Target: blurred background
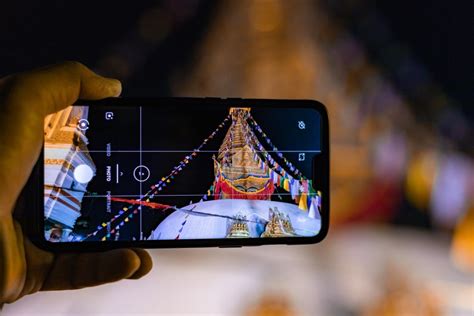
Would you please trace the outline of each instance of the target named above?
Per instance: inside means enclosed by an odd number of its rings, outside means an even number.
[[[35,294],[5,308],[5,315],[105,314],[226,315],[474,315],[474,233],[473,58],[473,7],[471,2],[378,2],[366,0],[257,0],[210,1],[198,0],[111,2],[84,2],[19,0],[0,3],[0,76],[64,60],[78,60],[104,75],[119,78],[124,86],[123,96],[197,96],[318,99],[328,107],[331,127],[331,232],[321,244],[306,246],[272,246],[235,249],[202,249],[152,250],[155,268],[145,279],[68,292],[52,292]]]

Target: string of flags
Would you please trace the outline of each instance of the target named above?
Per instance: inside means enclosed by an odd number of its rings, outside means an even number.
[[[250,124],[253,128],[255,130],[262,136],[273,151],[276,152],[277,156],[284,161],[284,162],[291,172],[298,176],[302,176],[302,175],[301,171],[296,168],[287,158],[283,156],[282,152],[278,150],[278,149],[272,142],[268,136],[264,133],[262,129],[251,115],[249,114],[248,116]]]
[[[181,224],[181,226],[176,237],[175,236],[175,240],[176,240],[180,239],[180,236],[183,230],[185,225],[186,225],[188,217],[189,217],[189,213],[187,213],[184,218],[184,220]]]
[[[254,154],[254,159],[256,162],[259,158],[259,154],[265,159],[265,163],[272,169],[283,176],[287,175],[287,174],[291,177],[285,169],[281,166],[275,160],[272,156],[264,147],[260,142],[256,136],[252,131],[249,131],[247,137],[249,143],[254,144],[251,147]],[[305,179],[301,172],[294,167],[293,167],[294,173],[296,175],[298,180]],[[254,150],[254,147],[258,148],[258,152]]]
[[[289,161],[281,153],[273,144],[270,139],[263,131],[250,114],[245,117],[246,124],[243,126],[245,142],[251,145],[250,148],[253,153],[253,160],[258,163],[260,169],[267,171],[271,181],[274,186],[279,187],[290,193],[291,197],[301,210],[308,211],[308,216],[314,217],[317,211],[321,206],[321,195],[313,189],[312,180],[306,179],[298,169]],[[254,132],[255,130],[258,131],[268,144],[272,147],[274,152],[283,160],[285,164],[293,173],[297,177],[294,177],[285,170],[272,156],[259,141]],[[229,133],[232,138],[233,132],[232,128]],[[218,171],[218,178],[222,172]],[[217,166],[219,170],[221,166]],[[225,148],[226,152],[229,149]],[[256,147],[259,151],[255,150]],[[250,126],[252,123],[253,127]]]
[[[141,199],[137,199],[137,201],[144,201],[144,204],[150,203],[150,199],[153,199],[158,192],[162,191],[166,186],[170,184],[177,174],[185,168],[198,154],[206,144],[216,136],[216,135],[232,117],[229,113],[213,132],[206,138],[203,141],[200,145],[189,154],[184,157],[172,170],[169,174],[161,178],[159,182],[151,186],[149,190],[145,193]],[[132,203],[122,208],[108,223],[104,222],[100,225],[98,225],[95,231],[85,236],[85,239],[97,235],[102,229],[107,229],[107,233],[100,240],[105,241],[111,237],[111,235],[117,232],[136,215],[142,208],[141,203]],[[123,217],[124,213],[126,215],[118,225],[113,224],[119,217]]]
[[[283,167],[279,165],[266,149],[263,146],[252,131],[247,131],[246,139],[254,145],[251,147],[254,152],[254,160],[261,160],[260,168],[263,169],[268,166],[269,176],[274,185],[290,193],[292,198],[298,206],[301,209],[309,212],[309,217],[314,217],[317,210],[321,209],[321,193],[315,191],[312,185],[312,180],[309,180],[304,177],[301,172],[282,156],[281,152],[271,143],[271,141],[258,125],[249,113],[250,122],[254,123],[254,128],[261,133],[262,137],[272,146],[277,154],[298,177],[299,178],[295,178],[288,173]],[[255,145],[259,150],[260,154],[264,158],[266,163],[259,157],[257,152],[253,150]]]

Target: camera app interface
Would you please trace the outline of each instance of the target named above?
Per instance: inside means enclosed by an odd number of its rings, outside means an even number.
[[[324,197],[312,181],[312,162],[314,157],[321,154],[320,115],[316,110],[305,108],[246,108],[236,107],[213,109],[191,107],[173,108],[135,105],[137,106],[72,106],[46,117],[44,127],[44,233],[47,241],[58,242],[206,239],[247,238],[308,237],[317,235],[321,225],[321,202]]]

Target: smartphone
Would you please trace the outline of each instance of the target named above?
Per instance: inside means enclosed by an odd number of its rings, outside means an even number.
[[[305,100],[227,99],[213,98],[111,98],[98,101],[79,101],[74,105],[44,118],[44,144],[41,156],[35,168],[37,203],[32,240],[42,248],[53,251],[101,250],[119,247],[141,247],[146,248],[219,246],[224,247],[252,246],[270,244],[306,244],[319,242],[327,235],[329,224],[329,137],[328,116],[324,105],[316,101]]]

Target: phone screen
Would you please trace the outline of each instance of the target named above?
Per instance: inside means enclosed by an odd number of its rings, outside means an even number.
[[[46,117],[44,127],[44,237],[49,242],[134,241],[252,238],[313,237],[321,230],[321,203],[325,198],[313,180],[313,159],[321,154],[321,115],[316,109],[300,107],[189,107],[143,106],[139,104],[125,106],[91,105],[72,106]]]

